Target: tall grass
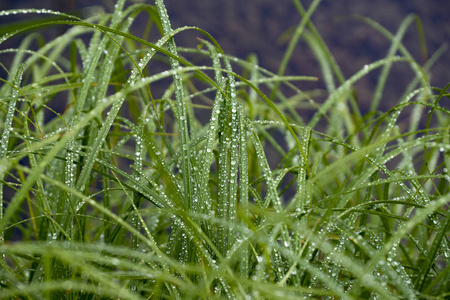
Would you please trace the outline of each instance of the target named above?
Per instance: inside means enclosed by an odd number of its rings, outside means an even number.
[[[1,78],[0,204],[0,298],[17,299],[280,299],[443,299],[450,296],[449,202],[450,124],[447,89],[429,86],[429,70],[445,49],[438,50],[425,65],[418,64],[401,42],[412,22],[421,23],[416,16],[408,16],[394,35],[372,20],[358,16],[392,43],[386,57],[365,66],[350,78],[345,77],[310,18],[318,6],[317,0],[306,10],[299,0],[293,1],[301,17],[277,74],[260,67],[252,55],[247,61],[225,54],[213,37],[196,27],[172,28],[163,1],[155,0],[155,6],[141,4],[125,5],[125,0],[118,1],[112,14],[94,14],[85,20],[58,12],[28,9],[0,12],[0,18],[10,14],[48,14],[60,17],[52,21],[38,19],[26,28],[13,29],[0,38],[1,43],[33,28],[17,48],[0,50],[0,57],[14,52],[14,59],[1,65],[8,78]],[[297,44],[302,39],[312,49],[321,68],[325,91],[298,90],[295,81],[317,81],[316,77],[283,75]],[[399,64],[408,65],[414,78],[387,112],[380,109],[390,71]],[[363,113],[352,90],[356,81],[381,68],[369,113]],[[149,32],[159,31],[160,38],[154,43],[131,34],[135,19],[145,15]],[[44,37],[40,31],[41,26],[70,26],[66,32],[33,51],[31,45]],[[198,48],[178,48],[175,41],[179,32],[197,30],[200,37]],[[324,102],[315,101],[316,94],[327,95]]]

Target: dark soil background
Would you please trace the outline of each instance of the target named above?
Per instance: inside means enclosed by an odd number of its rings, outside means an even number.
[[[384,57],[389,49],[390,43],[385,37],[367,25],[350,17],[354,13],[369,17],[378,22],[394,34],[407,15],[413,13],[420,17],[424,28],[427,46],[427,56],[420,52],[418,32],[414,25],[408,29],[404,42],[411,54],[421,63],[442,45],[450,42],[450,0],[323,0],[314,14],[312,18],[317,28],[334,55],[344,74],[348,78],[367,64]],[[226,53],[244,58],[253,53],[257,54],[260,65],[274,72],[277,71],[287,45],[281,37],[300,22],[301,18],[291,0],[165,0],[173,28],[188,25],[197,26],[209,32],[215,37]],[[88,6],[101,5],[108,11],[112,11],[115,0],[0,0],[0,10],[18,8],[46,8],[65,12],[79,11]],[[388,108],[398,101],[403,90],[412,78],[412,72],[406,64],[399,64],[394,67],[384,94],[383,108]],[[292,75],[307,75],[320,76],[320,70],[312,54],[302,41],[296,50],[286,73]],[[432,69],[431,84],[443,88],[450,80],[450,48]],[[368,106],[378,73],[375,72],[357,84],[361,105]],[[199,42],[195,39],[199,33],[183,33],[176,37],[177,45],[194,46]],[[309,83],[299,88],[314,88],[323,86],[320,80],[315,86]],[[313,0],[300,0],[307,8]],[[0,25],[7,20],[0,17]],[[133,26],[137,31],[140,26]],[[145,2],[153,4],[153,0]]]

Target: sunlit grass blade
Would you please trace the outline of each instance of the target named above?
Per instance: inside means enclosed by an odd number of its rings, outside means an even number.
[[[9,94],[8,100],[5,118],[3,121],[2,132],[0,142],[0,159],[5,159],[8,155],[8,150],[9,142],[13,128],[12,126],[14,114],[16,109],[17,99],[19,95],[19,91],[25,66],[24,64],[20,64],[17,69],[11,87],[10,96]],[[4,197],[3,190],[4,187],[2,183],[4,179],[6,170],[2,170],[0,177],[0,221],[3,221],[3,210],[4,205],[3,201]],[[4,230],[4,226],[0,226],[0,244],[5,244]],[[5,256],[0,254],[0,260],[4,260]],[[7,168],[5,166],[3,168]]]

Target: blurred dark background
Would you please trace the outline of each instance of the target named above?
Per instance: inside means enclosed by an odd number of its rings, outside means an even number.
[[[444,44],[450,42],[450,0],[379,0],[375,1],[361,0],[322,0],[312,19],[347,78],[359,70],[365,65],[385,56],[391,43],[373,28],[349,16],[355,13],[372,18],[394,34],[408,14],[415,13],[420,17],[424,28],[427,47],[426,55],[420,51],[418,30],[415,25],[409,27],[403,42],[415,59],[422,63]],[[209,32],[215,37],[226,53],[244,58],[253,53],[257,55],[260,65],[274,72],[277,71],[287,45],[284,34],[301,22],[300,16],[291,0],[165,0],[173,28],[188,25],[197,26]],[[46,8],[66,12],[76,11],[82,12],[83,8],[94,5],[104,6],[105,11],[112,11],[116,0],[0,0],[0,10],[19,8]],[[320,76],[320,70],[313,55],[304,43],[300,42],[292,58],[286,73],[290,75],[307,75]],[[389,107],[396,103],[403,90],[412,78],[412,73],[407,64],[394,68],[386,89],[385,97]],[[431,84],[443,88],[450,80],[450,50],[447,50],[432,69]],[[378,72],[374,73],[357,83],[362,105],[366,106],[375,85]],[[176,37],[177,45],[194,46],[198,43],[195,37],[201,35],[196,32],[182,34]],[[128,5],[134,2],[144,2],[154,4],[153,0],[136,1],[127,0]],[[299,1],[307,8],[313,0]],[[300,88],[315,88],[309,82]],[[323,82],[319,80],[315,87],[323,87]],[[0,25],[9,19],[0,17]],[[134,30],[140,30],[139,26],[134,26]]]

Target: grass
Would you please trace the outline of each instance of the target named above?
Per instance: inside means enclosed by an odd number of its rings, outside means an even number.
[[[155,0],[155,6],[143,4],[125,5],[124,0],[119,0],[112,14],[93,14],[87,19],[45,10],[0,11],[0,18],[10,14],[44,14],[56,17],[39,19],[22,27],[13,26],[1,39],[1,43],[27,32],[16,49],[0,49],[1,56],[14,58],[1,66],[5,73],[0,90],[0,173],[1,195],[0,234],[0,299],[357,299],[447,299],[450,295],[449,201],[450,125],[447,88],[431,87],[428,80],[431,68],[445,49],[441,48],[423,65],[419,64],[402,44],[403,35],[413,23],[421,24],[417,16],[408,16],[394,35],[373,20],[357,16],[392,42],[387,56],[366,66],[347,79],[310,19],[321,1],[315,0],[307,10],[298,0],[293,1],[302,19],[293,32],[278,72],[273,73],[259,66],[252,55],[247,61],[227,55],[206,31],[192,27],[172,28],[162,0]],[[316,77],[283,75],[299,39],[307,43],[316,56],[325,86],[323,90],[298,90],[296,81],[318,81]],[[408,66],[414,78],[388,110],[382,111],[383,95],[391,70],[400,64]],[[353,92],[354,83],[376,70],[380,70],[369,113],[363,113]],[[179,32],[197,30],[200,37],[198,48],[177,47],[175,41]],[[57,39],[47,40],[36,49],[31,46],[45,38],[41,28],[63,25],[70,28]],[[147,18],[146,33],[140,38],[129,31],[138,15]],[[147,33],[160,33],[156,43],[148,42]]]

